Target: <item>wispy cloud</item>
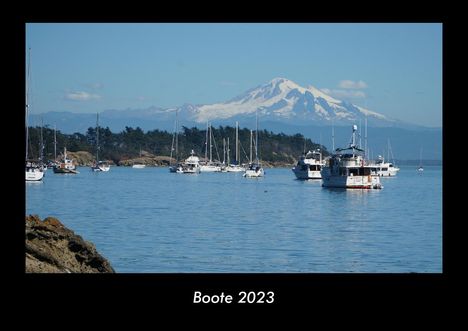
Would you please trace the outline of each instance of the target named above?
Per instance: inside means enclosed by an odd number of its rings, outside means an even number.
[[[335,89],[321,88],[320,90],[326,94],[338,99],[342,99],[346,100],[353,99],[361,99],[366,98],[366,94],[362,91],[350,90],[339,89]]]
[[[65,99],[75,101],[87,101],[100,99],[102,97],[99,95],[90,93],[83,91],[72,91],[74,92],[70,92],[65,95]]]
[[[368,86],[365,82],[361,80],[357,81],[347,80],[341,80],[338,85],[339,88],[346,89],[364,89],[368,87]]]

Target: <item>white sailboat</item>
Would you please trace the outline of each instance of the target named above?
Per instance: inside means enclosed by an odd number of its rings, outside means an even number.
[[[226,171],[229,172],[244,172],[246,169],[240,165],[240,157],[239,159],[240,153],[240,147],[238,133],[238,123],[236,120],[236,144],[235,157],[235,161],[232,163],[229,162],[229,157],[228,160],[228,166],[226,167]],[[229,154],[229,147],[228,149],[228,156]]]
[[[207,129],[205,147],[205,160],[202,165],[201,163],[200,166],[200,171],[203,172],[221,172],[221,166],[219,165],[215,162],[213,162],[212,155],[213,140],[212,127],[207,122]],[[207,162],[208,154],[207,156],[208,150],[208,144],[209,146],[209,159]]]
[[[90,169],[94,172],[108,172],[110,169],[110,165],[105,161],[99,161],[99,151],[100,147],[99,142],[99,114],[97,114],[96,131],[96,160]]]
[[[64,149],[63,158],[55,165],[53,169],[54,173],[61,174],[76,174],[80,173],[76,170],[76,167],[72,159],[68,159],[66,147],[64,147]]]
[[[387,158],[386,160],[382,155],[378,155],[377,159],[372,163],[373,168],[372,169],[373,175],[384,177],[391,177],[396,176],[397,173],[400,169],[394,165],[394,161],[390,162],[390,153],[391,151],[390,142],[388,139]],[[393,152],[392,154],[392,159],[393,157]]]
[[[261,165],[258,156],[258,147],[259,149],[258,140],[258,111],[256,111],[256,128],[255,141],[256,139],[255,146],[255,162],[252,162],[252,157],[248,167],[245,171],[243,175],[245,177],[250,178],[254,178],[263,177],[264,175],[264,170]],[[251,143],[252,141],[252,130],[251,132]],[[252,146],[251,148],[251,155],[252,153]]]
[[[181,170],[181,165],[179,164],[178,145],[178,111],[176,108],[176,117],[174,126],[174,130],[171,148],[170,159],[171,163],[169,167],[169,171],[172,173],[176,173],[178,169]],[[175,162],[176,163],[172,164],[173,157],[173,153],[175,150]]]
[[[139,163],[134,163],[132,166],[132,168],[138,169],[142,169],[146,167],[146,165],[142,163],[138,162]],[[142,155],[141,147],[140,148],[140,159]]]
[[[422,162],[422,146],[420,149],[420,161],[418,169],[418,173],[419,171],[420,173],[424,171],[424,168]]]
[[[28,63],[26,85],[25,121],[26,131],[26,142],[25,165],[25,178],[26,182],[35,182],[42,181],[44,174],[44,170],[42,165],[39,160],[35,160],[29,159],[29,153],[28,155],[29,145],[29,126],[28,122],[29,100],[28,101],[29,96],[30,64],[30,50],[29,48],[28,59]]]

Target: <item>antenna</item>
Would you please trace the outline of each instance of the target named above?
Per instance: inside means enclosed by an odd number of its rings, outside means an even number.
[[[359,148],[363,148],[360,146],[362,146],[361,139],[362,134],[362,130],[361,119],[359,119]]]
[[[365,121],[365,146],[364,150],[367,157],[368,156],[367,153],[368,155],[367,146],[367,116],[366,114]]]
[[[334,137],[335,139],[334,132],[334,122],[332,118],[332,150],[334,153],[335,149],[335,142]]]

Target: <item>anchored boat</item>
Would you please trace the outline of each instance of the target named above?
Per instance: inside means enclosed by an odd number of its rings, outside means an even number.
[[[324,164],[320,150],[314,150],[312,151],[308,151],[306,154],[302,155],[300,159],[296,165],[292,170],[298,179],[322,179],[320,172]]]
[[[351,141],[347,148],[337,148],[334,154],[329,158],[327,164],[321,169],[322,181],[322,186],[325,187],[345,188],[368,189],[381,189],[382,187],[379,176],[372,176],[372,165],[366,165],[364,154],[364,150],[360,149],[356,139],[357,125],[353,125],[353,129]]]

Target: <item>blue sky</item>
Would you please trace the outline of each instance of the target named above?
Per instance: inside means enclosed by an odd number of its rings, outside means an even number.
[[[50,111],[97,112],[109,109],[146,108],[152,106],[168,107],[179,106],[185,103],[204,104],[226,101],[251,88],[267,82],[275,77],[285,77],[305,87],[312,85],[337,97],[397,119],[428,126],[442,126],[442,24],[434,23],[343,24],[285,23],[182,24],[178,23],[123,24],[77,24],[35,23],[26,25],[26,48],[31,47],[31,111],[36,114]]]

